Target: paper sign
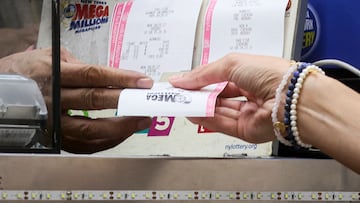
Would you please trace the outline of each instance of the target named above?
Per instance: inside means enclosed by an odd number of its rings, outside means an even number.
[[[195,39],[196,25],[202,1],[198,0],[131,0],[116,4],[113,15],[111,25],[109,47],[109,56],[108,58],[109,66],[124,69],[129,69],[144,73],[151,77],[158,82],[163,72],[176,72],[191,70],[193,49]]]
[[[218,59],[231,52],[237,52],[257,54],[276,56],[281,57],[283,53],[284,39],[284,13],[288,0],[279,0],[275,1],[263,0],[210,0],[205,20],[204,37],[204,45],[208,44],[210,50],[204,53],[209,57],[205,62],[211,62]],[[203,65],[204,63],[204,55],[203,57]]]

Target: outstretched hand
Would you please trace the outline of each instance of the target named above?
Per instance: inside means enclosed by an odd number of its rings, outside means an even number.
[[[212,63],[198,67],[187,73],[174,76],[169,79],[169,82],[176,87],[188,89],[198,89],[207,85],[225,81],[229,81],[228,85],[219,96],[216,104],[215,117],[205,117],[187,118],[193,123],[202,125],[211,130],[224,133],[244,140],[253,143],[261,143],[273,140],[275,137],[273,130],[271,118],[271,113],[275,97],[275,91],[287,69],[290,65],[290,61],[280,58],[232,53]],[[234,99],[234,97],[246,97],[247,101]]]
[[[113,109],[117,107],[118,96],[123,88],[151,88],[153,83],[152,79],[141,73],[127,70],[121,70],[97,65],[85,64],[77,59],[67,51],[63,49],[61,51],[61,109],[62,149],[69,152],[76,153],[92,153],[104,150],[115,146],[122,142],[135,132],[148,128],[151,124],[151,119],[147,117],[119,117],[99,118],[95,119],[82,116],[72,116],[68,115],[68,110],[90,110]],[[17,53],[4,58],[0,59],[0,72],[15,73],[23,75],[33,79],[37,82],[45,98],[48,108],[51,108],[51,78],[52,80],[51,62],[52,56],[51,49],[39,49],[30,51]]]

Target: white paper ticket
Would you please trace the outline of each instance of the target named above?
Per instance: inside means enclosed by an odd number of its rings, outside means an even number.
[[[217,97],[226,86],[227,82],[218,83],[209,85],[199,90],[187,90],[173,87],[169,82],[159,82],[154,84],[151,89],[125,89],[120,93],[119,98],[117,112],[117,116],[175,116],[198,117],[210,117],[214,116],[215,106]]]
[[[189,71],[192,64],[192,57],[198,16],[202,4],[201,0],[130,0],[126,1],[122,1],[116,4],[113,12],[110,32],[108,66],[124,69],[129,69],[141,72],[151,77],[158,82],[163,72],[172,72]]]

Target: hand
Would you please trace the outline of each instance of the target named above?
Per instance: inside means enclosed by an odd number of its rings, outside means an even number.
[[[146,117],[117,117],[93,119],[80,116],[68,116],[68,109],[79,110],[88,110],[111,109],[117,108],[117,103],[120,92],[124,87],[143,88],[149,88],[154,84],[152,80],[143,74],[137,72],[81,63],[66,50],[61,50],[61,107],[62,113],[61,117],[62,131],[62,149],[69,152],[76,153],[92,153],[110,148],[119,144],[135,132],[148,128],[151,123],[151,119]],[[51,108],[51,48],[18,53],[4,58],[0,60],[0,72],[13,73],[21,74],[37,81],[40,88],[45,98],[48,108]]]
[[[273,140],[275,137],[273,130],[271,118],[271,113],[274,102],[275,93],[276,89],[290,65],[290,61],[275,57],[251,55],[232,53],[212,63],[198,67],[188,73],[172,77],[168,80],[174,86],[187,89],[198,89],[207,85],[225,81],[229,81],[228,85],[219,96],[217,102],[214,117],[210,117],[188,118],[191,122],[202,125],[208,129],[227,134],[244,140],[253,143],[261,143]],[[248,101],[242,101],[228,98],[245,96]]]

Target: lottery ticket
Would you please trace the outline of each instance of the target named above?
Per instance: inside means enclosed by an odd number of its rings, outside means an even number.
[[[210,117],[214,116],[215,105],[217,97],[226,86],[227,82],[212,84],[204,87],[199,90],[187,90],[173,87],[169,82],[159,82],[154,84],[153,88],[149,89],[124,89],[120,94],[118,103],[117,114],[119,116],[176,116],[199,117]]]

